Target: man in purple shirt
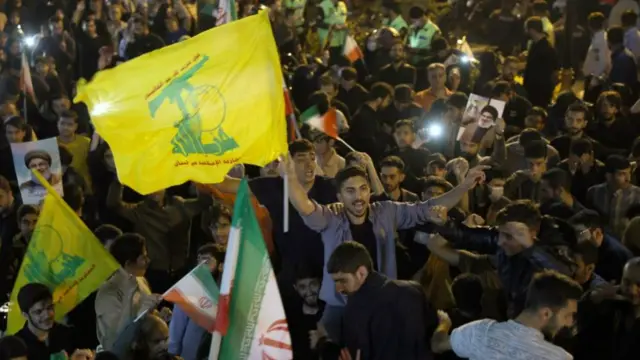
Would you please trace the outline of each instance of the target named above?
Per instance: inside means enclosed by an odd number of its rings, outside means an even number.
[[[374,270],[379,272],[393,279],[397,278],[395,245],[396,231],[411,228],[430,221],[432,217],[432,207],[453,208],[467,192],[483,181],[485,166],[478,166],[469,171],[464,181],[457,187],[441,196],[422,202],[411,204],[386,201],[370,203],[371,189],[365,170],[360,167],[348,167],[339,171],[335,178],[338,199],[341,204],[342,211],[334,212],[312,200],[296,178],[296,172],[292,162],[286,161],[281,164],[281,172],[288,175],[290,201],[309,228],[320,233],[324,247],[325,262],[337,246],[346,241],[353,240],[365,246],[372,257]],[[340,339],[341,322],[346,300],[344,296],[337,293],[332,278],[325,272],[319,298],[327,303],[322,321],[331,339]]]

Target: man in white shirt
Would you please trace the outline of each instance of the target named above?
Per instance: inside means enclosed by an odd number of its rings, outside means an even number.
[[[318,131],[312,131],[312,137],[314,144],[316,155],[316,162],[318,166],[317,169],[322,171],[316,171],[320,174],[332,178],[337,174],[337,172],[345,167],[345,159],[339,155],[337,153],[334,147],[335,143],[335,140],[327,135]]]
[[[593,92],[596,98],[599,92],[599,86],[603,80],[607,77],[611,67],[611,54],[608,46],[605,28],[606,17],[600,12],[590,13],[588,20],[588,25],[592,34],[592,38],[585,61],[583,65],[583,73],[585,76],[587,85],[585,98],[590,98],[588,95]]]
[[[636,63],[640,57],[640,31],[636,26],[638,18],[638,14],[632,10],[627,10],[622,15],[622,26],[625,32],[624,39],[624,46],[631,51],[636,59]]]
[[[544,335],[553,338],[562,328],[569,328],[574,325],[578,302],[582,295],[582,288],[573,279],[552,271],[546,271],[535,274],[528,290],[525,309],[517,318],[503,322],[486,319],[475,321],[453,330],[450,336],[448,334],[451,327],[451,321],[446,313],[439,312],[440,323],[432,338],[432,350],[437,353],[451,350],[459,357],[474,360],[523,360],[528,359],[569,360],[574,358],[561,348],[546,341]]]

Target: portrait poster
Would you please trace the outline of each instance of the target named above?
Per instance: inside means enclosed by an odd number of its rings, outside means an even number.
[[[462,123],[458,132],[457,141],[463,139],[470,142],[481,144],[482,147],[491,147],[495,138],[495,133],[493,129],[497,119],[502,118],[506,105],[505,101],[480,96],[476,94],[471,94],[462,117]]]
[[[32,173],[32,169],[38,171],[52,186],[62,197],[63,193],[62,170],[57,140],[56,137],[37,141],[21,143],[12,143],[11,148],[17,180],[23,203],[26,204],[37,205],[41,203],[47,192]]]

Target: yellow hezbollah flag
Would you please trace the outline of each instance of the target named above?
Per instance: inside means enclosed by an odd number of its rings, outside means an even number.
[[[122,64],[113,69],[98,72],[90,83],[79,87],[75,101],[86,102],[97,132],[111,147],[120,181],[143,195],[191,180],[203,183],[221,182],[229,169],[238,163],[247,163],[263,166],[287,151],[282,75],[278,55],[267,12],[263,12],[207,31],[191,39],[158,50]]]
[[[33,171],[40,183],[46,187],[47,194],[33,234],[30,241],[11,295],[11,305],[8,318],[7,333],[14,334],[22,328],[25,320],[17,303],[17,296],[20,289],[28,283],[42,283],[52,289],[55,308],[55,320],[60,320],[111,276],[120,266],[105,249],[98,240],[60,196],[37,171]]]

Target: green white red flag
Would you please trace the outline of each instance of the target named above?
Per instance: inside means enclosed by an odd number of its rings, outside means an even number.
[[[207,264],[200,264],[168,290],[163,296],[165,300],[176,304],[195,322],[201,327],[212,333],[215,328],[215,320],[217,313],[217,309],[219,293],[218,287]]]
[[[338,139],[337,113],[335,108],[330,108],[325,114],[321,114],[319,110],[316,106],[312,106],[303,113],[301,115],[301,121],[308,124],[312,128],[316,130],[320,131],[333,138]]]
[[[213,338],[210,359],[237,360],[292,360],[291,341],[285,314],[276,280],[260,228],[250,200],[250,194],[247,181],[242,180],[235,202],[232,223],[225,260],[221,285],[221,293],[215,332]],[[215,343],[221,338],[221,346]]]

